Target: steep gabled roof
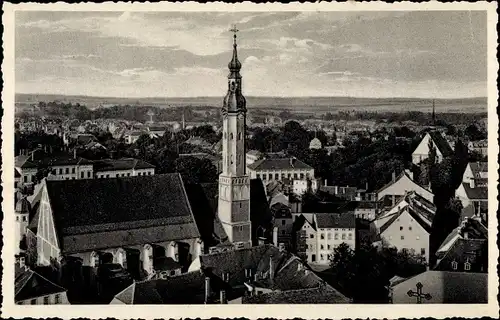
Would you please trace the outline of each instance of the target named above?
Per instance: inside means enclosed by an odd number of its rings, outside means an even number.
[[[486,162],[481,162],[477,161],[479,162],[470,162],[469,164],[474,175],[475,178],[476,176],[476,175],[482,172],[488,172],[488,163]]]
[[[439,132],[435,131],[429,131],[428,133],[433,141],[437,149],[442,153],[443,157],[447,157],[452,155],[453,154],[453,150],[450,145],[443,136]]]
[[[467,183],[463,182],[462,184],[467,195],[468,199],[477,200],[487,200],[488,198],[488,188],[486,187],[479,187],[471,188],[469,183]]]
[[[21,301],[40,297],[52,294],[66,292],[67,290],[53,283],[39,274],[29,269],[21,271],[17,274],[15,281],[15,301]]]

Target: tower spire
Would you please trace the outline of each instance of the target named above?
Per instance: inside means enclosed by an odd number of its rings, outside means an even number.
[[[435,109],[435,99],[433,99],[432,104],[432,118],[433,126],[437,125],[436,124]]]

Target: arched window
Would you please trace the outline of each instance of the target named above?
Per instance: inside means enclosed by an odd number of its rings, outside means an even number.
[[[238,140],[241,140],[242,138],[242,134],[240,131],[238,134]]]

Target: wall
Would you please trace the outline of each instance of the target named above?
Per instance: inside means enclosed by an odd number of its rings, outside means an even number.
[[[429,233],[417,222],[413,218],[406,210],[380,235],[390,246],[395,247],[399,250],[406,249],[410,250],[413,249],[415,253],[420,255],[422,247],[425,251],[425,255],[426,261],[429,261]]]
[[[69,301],[68,301],[66,292],[62,292],[60,293],[52,294],[50,295],[42,296],[32,299],[17,301],[16,304],[29,305],[33,304],[34,305],[52,304],[56,304],[56,297],[57,295],[59,299],[59,301],[57,304],[69,304]],[[49,298],[48,299],[48,303],[45,303],[45,297]],[[32,303],[32,300],[36,301],[34,302],[36,303]]]
[[[316,249],[317,247],[317,255],[319,259],[318,263],[323,264],[329,264],[329,256],[333,251],[336,247],[343,243],[348,244],[354,251],[355,247],[355,228],[325,228],[323,229],[319,229],[316,236],[317,242]]]

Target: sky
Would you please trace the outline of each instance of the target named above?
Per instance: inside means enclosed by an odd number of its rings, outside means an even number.
[[[234,23],[238,29],[238,55],[242,63],[243,91],[246,96],[286,96],[415,97],[434,98],[485,97],[487,90],[487,38],[486,11],[462,11],[290,12],[79,12],[17,11],[16,16],[15,41],[15,73],[16,93],[27,93],[81,95],[111,97],[178,97],[223,96],[227,88],[227,65],[231,58],[232,34],[229,30]]]

